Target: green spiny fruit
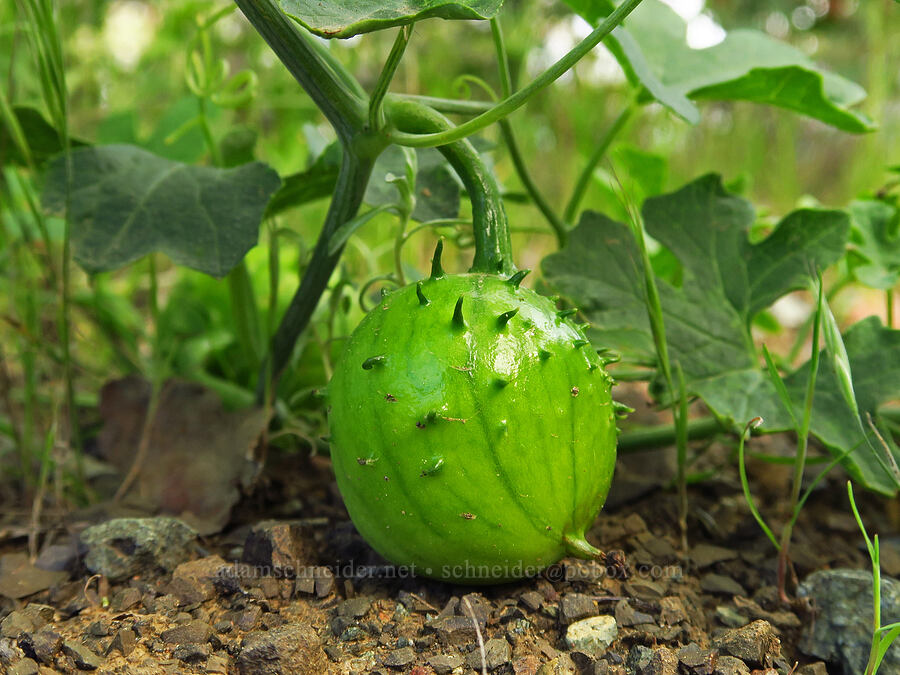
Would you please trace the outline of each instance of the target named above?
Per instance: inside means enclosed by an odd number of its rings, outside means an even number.
[[[337,365],[329,390],[332,459],[338,485],[356,528],[377,551],[395,564],[413,566],[415,573],[460,582],[498,582],[536,573],[568,553],[588,557],[600,553],[583,538],[609,491],[615,460],[616,412],[604,363],[566,313],[559,314],[550,300],[518,285],[524,274],[507,279],[485,274],[445,275],[437,263],[431,278],[387,294],[354,331]]]

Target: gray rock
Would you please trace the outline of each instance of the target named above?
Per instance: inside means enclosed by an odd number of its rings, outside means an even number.
[[[570,649],[579,651],[596,656],[601,656],[618,636],[618,628],[615,620],[612,616],[602,615],[580,620],[570,625],[567,629],[565,639],[567,645]]]
[[[0,638],[0,666],[8,666],[24,657],[24,654],[20,648],[15,644],[14,640],[7,638]]]
[[[757,620],[744,627],[726,630],[723,634],[713,640],[713,646],[721,652],[738,658],[752,665],[769,667],[780,653],[780,641],[774,628],[767,621]]]
[[[34,563],[37,568],[50,571],[62,572],[63,571],[70,572],[76,569],[79,558],[84,553],[76,537],[68,537],[65,543],[52,544],[43,548]]]
[[[458,668],[463,664],[463,660],[461,656],[457,654],[440,654],[428,659],[427,663],[435,671],[436,675],[449,675],[454,669]]]
[[[295,577],[305,566],[305,556],[300,527],[292,523],[269,521],[256,525],[248,535],[243,548],[242,562],[261,569],[264,573],[272,574],[276,572]]]
[[[708,544],[699,544],[690,551],[689,556],[692,562],[699,568],[703,568],[708,567],[720,562],[736,559],[738,556],[735,550]]]
[[[456,614],[470,618],[472,613],[481,626],[486,624],[491,614],[492,608],[491,604],[479,593],[469,593],[461,597],[459,603],[456,608]]]
[[[100,619],[89,624],[86,630],[86,634],[92,637],[104,637],[110,635],[109,622],[103,619]]]
[[[152,518],[118,518],[88,528],[81,533],[81,540],[87,550],[84,564],[91,572],[101,574],[113,582],[121,581],[138,574],[146,575],[161,572],[171,572],[176,566],[189,558],[197,532],[178,519],[160,516]]]
[[[520,596],[520,600],[530,611],[535,612],[539,610],[544,601],[544,599],[542,595],[536,591],[527,591]]]
[[[111,609],[115,612],[122,612],[136,606],[141,602],[142,598],[141,592],[137,588],[127,587],[116,592],[113,596],[110,602]]]
[[[243,640],[241,650],[236,660],[237,669],[240,675],[320,675],[326,671],[325,655],[319,644],[319,638],[311,627],[299,624],[287,624],[268,631],[256,631],[248,634]]]
[[[484,644],[485,652],[484,664],[489,672],[505,664],[509,661],[511,654],[509,643],[504,639],[495,638],[487,640]],[[466,662],[468,666],[480,672],[482,664],[481,650],[477,648],[466,655]]]
[[[90,649],[79,642],[72,640],[65,640],[62,645],[62,650],[64,654],[71,658],[77,668],[81,670],[95,670],[102,665],[102,659]]]
[[[644,600],[657,600],[665,595],[663,584],[644,578],[634,578],[624,584],[625,592],[629,595]]]
[[[340,603],[337,608],[337,614],[342,617],[349,618],[361,618],[367,613],[373,601],[370,597],[362,596],[346,600]]]
[[[21,635],[18,640],[18,645],[27,656],[39,662],[49,665],[51,665],[62,644],[62,637],[57,633],[49,629],[45,629],[31,633],[25,633]]]
[[[730,577],[713,573],[709,573],[702,577],[700,583],[702,590],[710,593],[746,596],[747,594],[744,588],[738,583]]]
[[[860,673],[864,671],[871,645],[872,631],[872,576],[869,571],[845,569],[817,571],[806,578],[798,590],[798,596],[812,598],[816,608],[816,621],[808,623],[798,647],[807,654],[828,661],[841,662],[845,672]],[[884,624],[900,619],[900,582],[888,577],[882,577],[881,590],[881,611]],[[892,673],[900,672],[900,646],[896,642],[888,649],[879,672]]]
[[[40,671],[37,663],[30,658],[23,658],[11,666],[7,672],[10,675],[38,675]]]
[[[315,593],[318,598],[322,598],[326,597],[332,593],[334,589],[335,583],[333,572],[328,567],[317,567],[315,570]]]
[[[123,628],[118,631],[107,649],[106,654],[109,655],[114,651],[118,651],[124,656],[128,656],[134,649],[136,645],[136,635],[133,629],[127,628]]]
[[[730,606],[723,605],[716,607],[715,615],[717,620],[727,627],[736,628],[744,626],[749,623],[749,619]]]
[[[212,634],[212,628],[207,623],[197,620],[193,620],[186,623],[164,631],[160,634],[160,638],[166,643],[175,645],[191,643],[205,643]]]
[[[198,663],[209,658],[211,652],[209,644],[191,643],[186,643],[176,647],[173,652],[174,657],[186,663]]]
[[[635,610],[627,600],[621,600],[616,605],[614,612],[615,618],[619,626],[626,627],[631,627],[643,624],[648,624],[655,623],[654,617],[646,613]]]
[[[574,675],[578,672],[575,664],[567,654],[562,654],[540,666],[535,675]]]
[[[559,604],[559,617],[560,621],[563,625],[567,625],[584,618],[596,615],[597,611],[596,604],[592,597],[586,595],[575,593],[568,593],[561,598]]]
[[[20,634],[29,632],[36,629],[33,619],[22,610],[16,610],[7,615],[0,624],[0,637],[13,639],[18,638]]]
[[[472,644],[476,639],[476,633],[474,625],[470,619],[460,616],[448,616],[434,620],[429,625],[436,632],[439,639],[444,645],[454,645],[458,646]]]
[[[632,672],[639,673],[643,673],[645,668],[649,666],[653,653],[651,649],[642,645],[633,645],[629,651],[626,661],[626,665]]]
[[[27,555],[23,553],[15,552],[0,555],[0,595],[12,599],[19,599],[44,590],[69,578],[68,572],[48,571],[32,565]]]
[[[416,657],[416,653],[413,647],[408,646],[393,650],[384,658],[384,664],[389,667],[397,668],[401,668],[408,665],[414,661]]]
[[[822,661],[803,666],[797,670],[796,675],[828,675],[826,664]]]
[[[654,649],[650,661],[644,669],[642,675],[678,675],[678,669],[679,661],[673,651],[665,647],[659,647]]]
[[[661,625],[668,626],[673,626],[688,620],[687,611],[681,598],[677,596],[667,596],[659,600],[660,612],[659,621]]]
[[[750,675],[750,669],[744,662],[739,659],[732,656],[725,655],[719,657],[714,673],[714,675]]]
[[[226,657],[213,654],[208,658],[205,668],[205,672],[209,675],[228,675],[229,661]]]
[[[677,650],[677,659],[684,671],[691,675],[712,675],[715,671],[718,659],[718,652],[703,649],[696,643],[690,643]]]
[[[262,613],[261,606],[253,604],[243,610],[238,612],[233,615],[233,621],[236,627],[243,631],[249,631],[256,627],[256,625]]]

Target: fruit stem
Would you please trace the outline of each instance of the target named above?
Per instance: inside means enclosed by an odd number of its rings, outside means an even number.
[[[583,533],[572,533],[564,535],[563,540],[566,550],[570,554],[579,558],[600,560],[604,558],[604,553],[589,543],[585,538]]]
[[[462,180],[472,204],[473,230],[475,245],[475,254],[470,271],[477,272],[511,275],[514,271],[510,239],[507,219],[496,180],[470,142],[464,139],[438,148]],[[429,133],[453,128],[452,123],[440,113],[418,102],[388,95],[385,101],[385,113],[389,126],[408,133]]]

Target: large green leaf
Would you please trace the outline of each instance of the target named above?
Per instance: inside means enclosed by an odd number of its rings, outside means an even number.
[[[757,362],[748,327],[755,314],[789,291],[806,287],[811,266],[822,268],[842,256],[850,221],[842,211],[803,209],[788,215],[767,239],[752,245],[747,232],[756,218],[750,203],[725,191],[718,176],[708,175],[671,194],[648,199],[642,209],[647,232],[677,257],[683,269],[683,284],[677,288],[661,279],[659,283],[672,357],[680,362],[688,381],[697,382],[729,370],[743,370]],[[599,214],[586,211],[564,250],[544,259],[544,271],[553,286],[576,301],[593,323],[592,336],[599,344],[609,345],[640,362],[653,362],[654,352],[645,306],[638,251],[628,228]]]
[[[689,121],[696,122],[699,116],[685,106],[685,99],[743,100],[774,105],[814,118],[845,131],[859,133],[873,130],[873,124],[865,115],[850,108],[866,96],[861,87],[837,75],[821,69],[801,51],[755,30],[736,30],[729,33],[721,43],[705,49],[692,49],[686,43],[686,25],[681,17],[660,0],[644,0],[626,21],[626,26],[612,33],[610,46],[631,81],[642,84],[652,97]],[[610,0],[565,0],[570,7],[591,23],[598,24],[612,9]]]
[[[858,280],[870,287],[885,290],[893,288],[900,280],[900,219],[900,211],[894,206],[884,201],[872,200],[854,202],[850,208],[853,225],[851,240],[851,254],[849,258],[853,272]]]
[[[896,494],[898,486],[891,473],[885,470],[879,456],[887,463],[883,448],[877,439],[864,437],[861,425],[862,420],[854,415],[841,393],[841,384],[832,362],[823,351],[820,357],[811,421],[811,431],[833,454],[839,455],[852,448],[853,452],[842,464],[855,479],[868,488],[886,495]],[[877,317],[868,317],[853,326],[842,336],[848,355],[858,409],[862,416],[871,415],[876,423],[880,422],[879,409],[888,404],[900,400],[900,331],[882,327]],[[715,413],[740,421],[759,416],[765,420],[764,428],[770,431],[787,430],[792,426],[790,418],[779,401],[774,386],[761,369],[746,369],[738,371],[727,372],[699,383],[696,392]],[[795,409],[802,409],[810,367],[808,361],[784,379]],[[894,461],[900,463],[900,454],[895,453]]]
[[[501,0],[279,0],[283,11],[315,34],[327,38],[347,38],[359,34],[406,24],[423,19],[434,17],[446,19],[490,19],[500,10]]]
[[[791,421],[761,367],[749,330],[753,317],[787,292],[808,286],[811,271],[833,264],[844,253],[851,219],[844,211],[804,209],[788,214],[765,240],[752,244],[747,237],[756,215],[748,202],[725,191],[718,176],[707,175],[675,192],[646,200],[642,211],[647,231],[677,259],[683,269],[680,288],[657,278],[671,359],[680,363],[691,392],[702,397],[715,414],[740,424],[759,414],[770,431],[789,428]],[[620,351],[626,361],[654,364],[655,354],[644,298],[640,256],[629,228],[602,215],[586,211],[564,250],[544,258],[543,271],[550,285],[576,303],[593,325],[589,332],[593,342]],[[848,333],[846,340],[859,410],[876,415],[878,407],[900,394],[900,333],[865,323]],[[845,403],[829,359],[823,358],[811,431],[837,454],[862,442],[859,425]],[[867,446],[861,447],[846,461],[847,468],[866,486],[888,494],[896,488]],[[803,366],[787,378],[788,389],[801,406],[807,371]]]
[[[62,146],[58,132],[53,127],[38,110],[27,106],[12,106],[12,112],[27,142],[32,161],[39,167],[54,155],[62,151]],[[0,165],[13,164],[24,166],[26,162],[12,136],[6,124],[0,119]],[[72,148],[88,145],[85,141],[73,138],[69,140]]]
[[[177,263],[217,277],[225,276],[257,242],[259,226],[267,203],[280,184],[278,174],[263,163],[256,162],[230,169],[193,166],[162,158],[134,146],[112,145],[77,150],[71,153],[71,189],[68,203],[75,260],[90,273],[116,269],[154,251],[164,252]],[[45,207],[60,214],[66,206],[66,160],[60,156],[49,165],[43,197]]]

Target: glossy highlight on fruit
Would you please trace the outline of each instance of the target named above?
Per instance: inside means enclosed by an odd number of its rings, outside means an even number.
[[[412,567],[416,574],[469,583],[506,581],[535,573],[569,553],[586,557],[599,553],[583,537],[607,496],[615,464],[616,408],[610,394],[612,381],[582,331],[548,299],[520,286],[524,272],[508,279],[486,274],[443,275],[437,262],[432,277],[387,294],[354,331],[335,369],[328,393],[333,465],[337,482],[354,524],[371,546],[393,563]]]

